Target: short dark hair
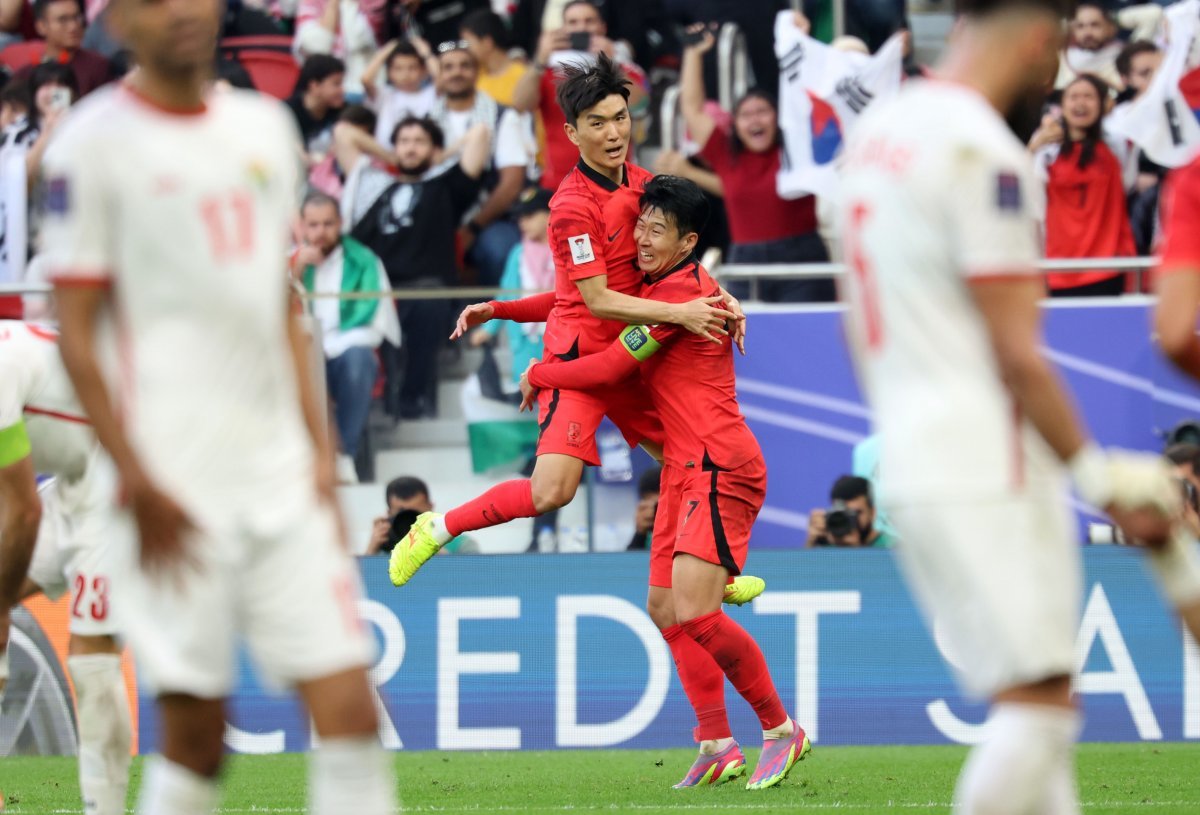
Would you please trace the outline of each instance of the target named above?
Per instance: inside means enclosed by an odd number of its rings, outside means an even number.
[[[562,7],[562,14],[564,18],[570,8],[579,5],[586,5],[592,7],[603,19],[603,3],[598,0],[570,0]]]
[[[987,17],[997,13],[1014,10],[1039,11],[1048,12],[1063,20],[1073,16],[1075,6],[1072,0],[955,0],[955,15],[976,18]]]
[[[510,44],[510,34],[503,18],[492,10],[485,8],[481,8],[465,16],[460,23],[460,32],[468,32],[481,39],[486,37],[492,39],[496,47],[502,50],[507,50]]]
[[[56,3],[61,2],[67,2],[68,0],[35,0],[33,4],[33,12],[35,19],[44,20],[50,7]],[[69,0],[75,4],[81,14],[85,13],[82,0]]]
[[[1122,48],[1115,60],[1115,66],[1119,76],[1128,77],[1132,71],[1132,62],[1134,58],[1142,54],[1159,53],[1160,49],[1154,43],[1144,40],[1138,40],[1129,43]]]
[[[304,198],[301,208],[301,213],[311,206],[332,206],[336,212],[340,215],[340,205],[337,199],[324,192],[317,190],[312,190]]]
[[[32,106],[32,100],[29,86],[27,81],[17,78],[6,83],[0,91],[0,105],[7,104],[21,107],[28,111]]]
[[[385,500],[395,499],[400,500],[407,500],[419,495],[430,497],[429,488],[423,480],[412,476],[401,476],[394,479],[387,484],[385,491]]]
[[[655,465],[643,473],[638,480],[638,494],[639,498],[654,494],[659,494],[661,491],[661,486],[662,466]]]
[[[651,208],[658,209],[672,221],[681,237],[691,233],[700,233],[707,223],[709,212],[709,203],[703,192],[693,181],[676,176],[660,175],[647,182],[639,200],[639,206],[642,211]]]
[[[579,115],[612,95],[620,95],[627,103],[630,96],[630,81],[616,62],[601,52],[595,65],[589,67],[568,62],[563,69],[563,79],[557,88],[556,99],[566,119],[572,126],[576,126]]]
[[[869,505],[873,507],[873,499],[871,483],[868,479],[862,477],[850,475],[843,475],[836,480],[831,488],[830,497],[832,501],[849,501],[865,496]]]
[[[403,129],[414,126],[422,128],[430,138],[435,148],[442,149],[445,143],[444,133],[440,126],[427,117],[420,117],[409,115],[396,124],[391,135],[391,143],[394,147],[399,134]]]
[[[1180,466],[1186,464],[1194,468],[1200,455],[1200,445],[1190,442],[1181,442],[1170,445],[1164,452],[1164,457],[1168,459],[1173,465]]]
[[[1102,3],[1097,0],[1080,0],[1080,2],[1075,3],[1070,11],[1070,15],[1073,19],[1080,9],[1087,8],[1092,8],[1100,12],[1104,18],[1111,22],[1115,22],[1112,12]]]
[[[365,106],[357,104],[347,105],[338,116],[338,121],[348,123],[366,131],[373,135],[376,128],[377,120],[376,114]]]
[[[385,62],[386,68],[389,70],[394,60],[400,57],[410,57],[418,60],[424,68],[424,61],[412,43],[406,39],[402,39],[397,42],[388,55]]]
[[[341,59],[325,54],[314,54],[306,59],[301,67],[296,86],[296,92],[301,93],[306,92],[312,83],[324,81],[332,76],[346,73],[345,63]]]

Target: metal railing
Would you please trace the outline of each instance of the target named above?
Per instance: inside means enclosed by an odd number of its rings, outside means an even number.
[[[748,60],[744,35],[736,23],[728,22],[722,25],[717,38],[718,101],[723,110],[731,111],[736,100],[746,92],[752,83],[752,72]]]
[[[665,152],[676,150],[683,144],[684,130],[680,108],[681,86],[676,84],[665,89],[660,105],[660,118],[659,122],[661,150]]]

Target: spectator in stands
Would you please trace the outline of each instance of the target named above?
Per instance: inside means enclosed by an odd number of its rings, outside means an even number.
[[[517,110],[538,113],[545,139],[544,160],[541,185],[554,191],[579,159],[578,149],[566,136],[564,115],[556,100],[556,91],[561,68],[565,63],[589,64],[595,60],[597,54],[604,53],[615,59],[632,83],[628,103],[631,114],[636,117],[645,113],[649,104],[645,74],[632,60],[627,48],[607,38],[607,29],[597,5],[589,0],[570,0],[562,9],[562,28],[546,28],[539,39],[534,59],[522,76],[513,94],[513,105]],[[586,47],[574,50],[571,35],[582,41],[573,44]]]
[[[344,189],[344,180],[353,167],[343,167],[338,160],[338,151],[332,148],[322,160],[313,165],[309,170],[308,179],[309,187],[340,200]],[[339,116],[334,132],[339,128],[353,128],[369,136],[376,132],[376,116],[372,111],[361,105],[347,105]],[[382,144],[372,141],[370,145],[372,156],[385,165],[393,165],[395,160],[394,151],[389,150]]]
[[[1117,39],[1118,29],[1116,22],[1104,6],[1094,0],[1085,0],[1076,6],[1075,13],[1070,24],[1070,36],[1068,45],[1061,55],[1059,73],[1055,83],[1056,88],[1063,89],[1078,76],[1085,73],[1099,77],[1111,87],[1119,89],[1123,86],[1115,64],[1122,47],[1121,42]]]
[[[465,17],[478,10],[490,8],[492,4],[489,0],[400,0],[395,5],[398,21],[402,26],[406,26],[410,35],[414,31],[430,43],[435,44],[457,39]]]
[[[435,510],[428,487],[421,479],[410,476],[400,476],[389,482],[385,489],[387,515],[374,519],[371,537],[365,555],[389,554],[394,546],[406,533],[418,514]],[[451,540],[439,553],[479,553],[478,543],[464,535]]]
[[[382,25],[385,13],[383,0],[301,0],[297,12],[293,49],[298,60],[305,63],[313,56],[322,55],[340,57],[346,66],[341,76],[346,94],[355,102],[363,96],[361,77],[368,62],[377,49],[377,27]]]
[[[359,452],[379,371],[375,350],[386,340],[396,347],[400,344],[400,331],[395,311],[390,302],[380,299],[326,299],[313,300],[312,312],[321,327],[328,393],[333,403],[340,450],[339,473],[343,481],[356,482],[354,460]],[[303,243],[292,258],[292,274],[309,293],[375,295],[390,288],[382,262],[372,251],[348,235],[343,235],[338,201],[324,193],[314,192],[307,197],[301,209],[301,228]]]
[[[549,204],[552,194],[543,188],[530,186],[522,192],[512,211],[521,233],[521,240],[509,253],[504,273],[499,282],[501,288],[515,293],[502,295],[497,299],[510,300],[521,296],[555,289],[555,272],[552,251],[548,241]],[[518,385],[522,373],[531,362],[541,361],[545,323],[519,323],[511,321],[492,320],[473,331],[470,341],[473,346],[489,344],[497,337],[502,327],[506,333],[512,358],[511,382]],[[513,404],[520,404],[519,392],[513,390]]]
[[[660,60],[678,60],[679,42],[674,30],[674,22],[668,14],[662,0],[608,0],[599,4],[603,20],[613,40],[624,40],[629,46],[631,58],[647,73]],[[531,55],[536,52],[540,34],[559,25],[566,0],[518,0],[511,16],[513,44]]]
[[[30,109],[29,89],[27,84],[23,82],[8,81],[0,91],[0,145],[3,145],[3,135],[11,125],[28,116]]]
[[[0,50],[7,46],[25,39],[25,35],[36,36],[31,9],[28,0],[0,0]]]
[[[702,146],[700,154],[715,171],[721,182],[732,242],[728,258],[731,263],[805,263],[829,261],[828,251],[818,231],[815,196],[807,196],[785,201],[777,193],[776,180],[781,164],[782,133],[774,100],[762,90],[749,90],[734,106],[732,132],[723,131],[706,108],[701,62],[704,53],[714,46],[714,33],[703,26],[693,26],[691,31],[704,34],[701,40],[685,49],[681,77],[681,106],[691,139]],[[809,279],[761,282],[761,299],[777,302],[827,302],[836,299],[832,278]],[[749,289],[743,284],[729,289],[736,297],[745,298]]]
[[[771,97],[778,96],[779,70],[774,51],[774,21],[777,13],[792,8],[790,0],[756,0],[752,3],[741,0],[665,0],[668,13],[677,22],[686,26],[699,23],[714,24],[718,27],[726,23],[735,23],[745,37],[746,52],[757,86]],[[704,84],[712,98],[716,98],[717,88],[716,59],[709,58],[705,64]]]
[[[300,132],[309,166],[319,163],[331,149],[333,129],[345,105],[344,83],[345,65],[339,58],[318,54],[308,58],[302,66],[294,94],[286,103],[293,113]]]
[[[460,29],[460,36],[479,66],[477,88],[503,106],[512,107],[514,93],[518,82],[526,69],[526,61],[512,58],[509,53],[510,37],[506,23],[499,15],[489,9],[480,9],[464,17]]]
[[[1129,215],[1137,254],[1150,255],[1156,237],[1158,204],[1161,185],[1167,174],[1167,168],[1150,161],[1141,148],[1131,144],[1125,163]],[[1162,51],[1153,43],[1141,40],[1130,43],[1123,48],[1116,61],[1116,67],[1125,86],[1120,104],[1129,104],[1146,92],[1163,58]]]
[[[341,166],[351,168],[342,202],[343,215],[353,237],[372,249],[382,259],[393,289],[434,288],[456,284],[455,236],[464,215],[477,199],[481,178],[489,156],[490,132],[483,123],[475,125],[465,138],[458,163],[437,176],[426,175],[437,162],[445,145],[441,129],[428,119],[408,118],[398,124],[394,144],[394,169],[370,158],[375,140],[353,128],[338,128],[336,146]],[[404,419],[436,414],[436,356],[448,334],[453,308],[447,299],[430,300],[402,300],[397,303],[407,360],[394,411]],[[398,363],[391,356],[387,357],[389,388],[395,387]]]
[[[1136,252],[1126,205],[1122,165],[1103,138],[1103,119],[1109,88],[1098,78],[1084,73],[1063,89],[1061,121],[1048,116],[1030,142],[1038,175],[1045,185],[1045,257],[1053,258],[1128,257]],[[1047,273],[1047,282],[1052,296],[1100,296],[1121,294],[1125,289],[1125,275],[1109,270],[1097,270],[1081,273]]]
[[[861,477],[845,475],[835,480],[830,493],[831,506],[827,509],[816,508],[810,511],[806,547],[823,546],[888,548],[893,546],[892,539],[875,526],[876,514],[870,481]]]
[[[439,96],[431,112],[431,119],[442,129],[447,146],[448,161],[453,161],[466,135],[474,125],[483,124],[494,133],[488,171],[483,178],[483,192],[479,208],[472,213],[460,231],[459,239],[467,260],[476,270],[481,285],[496,285],[502,275],[510,252],[520,239],[520,231],[508,217],[508,212],[525,185],[530,165],[535,162],[535,146],[519,112],[501,106],[477,88],[478,64],[463,41],[451,41],[438,47]]]
[[[366,96],[377,113],[376,140],[384,144],[389,143],[397,123],[407,117],[423,117],[428,115],[436,98],[436,90],[430,82],[425,61],[412,43],[406,40],[397,40],[389,43],[375,55],[365,69],[361,79]],[[381,84],[377,78],[382,68],[386,80]]]
[[[36,65],[49,63],[67,65],[75,75],[75,81],[80,97],[109,82],[112,77],[112,68],[108,60],[98,54],[81,47],[86,25],[82,7],[77,0],[36,0],[33,6],[38,36],[44,39],[44,48],[33,56],[32,63],[21,68],[15,73],[15,78],[27,80]]]
[[[633,537],[627,547],[627,551],[642,551],[649,550],[660,496],[662,467],[655,466],[642,474],[638,482],[638,502],[635,512]]]

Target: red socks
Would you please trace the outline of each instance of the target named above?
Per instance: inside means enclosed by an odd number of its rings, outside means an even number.
[[[526,479],[508,481],[497,485],[478,497],[446,513],[445,525],[452,538],[466,532],[503,524],[513,519],[531,517],[538,515],[533,503],[531,481]]]
[[[751,636],[733,620],[719,610],[679,624],[718,664],[738,692],[754,709],[764,730],[776,728],[787,720],[788,715],[778,696],[761,650]]]
[[[695,741],[716,740],[731,737],[732,733],[727,718],[724,695],[724,684],[725,674],[708,653],[677,623],[660,632],[670,648],[684,691],[696,714],[698,725],[694,731]]]

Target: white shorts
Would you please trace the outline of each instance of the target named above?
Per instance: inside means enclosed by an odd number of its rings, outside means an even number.
[[[1061,491],[1051,489],[1035,497],[985,499],[947,503],[904,503],[888,507],[902,540],[896,545],[898,560],[945,656],[955,668],[966,693],[986,699],[1005,689],[1062,675],[1075,673],[1075,647],[1082,591],[1082,565],[1074,518]]]
[[[52,478],[39,488],[42,505],[42,518],[28,576],[51,601],[57,599],[69,590],[71,595],[69,625],[71,634],[85,636],[114,636],[120,633],[117,600],[130,544],[125,528],[110,506],[98,506],[67,512],[60,492],[62,485]]]
[[[148,573],[137,567],[130,570],[122,620],[143,680],[156,694],[181,693],[202,698],[224,698],[235,685],[237,644],[243,640],[267,683],[287,686],[371,664],[373,643],[356,610],[362,592],[358,569],[352,557],[340,546],[333,513],[315,504],[287,514],[273,512],[274,519],[192,517],[204,529],[188,539],[189,553],[198,561],[198,568],[183,567],[166,573]]]

